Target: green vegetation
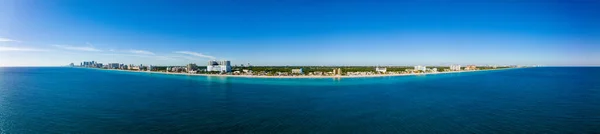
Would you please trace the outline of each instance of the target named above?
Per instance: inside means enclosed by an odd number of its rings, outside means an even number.
[[[154,65],[153,70],[160,71],[166,71],[167,67],[165,66],[155,66]]]
[[[233,67],[232,70],[237,71],[241,71],[245,69],[253,70],[251,71],[256,72],[264,72],[270,75],[275,75],[276,72],[291,73],[291,69],[296,69],[303,68],[303,72],[306,74],[313,72],[321,72],[325,73],[330,72],[337,68],[341,68],[342,72],[375,72],[376,66],[253,66],[251,67]],[[415,68],[412,66],[380,66],[387,69],[387,72],[402,72],[408,69],[410,70]],[[427,68],[437,68],[438,72],[443,72],[451,68],[447,66],[427,66]],[[476,67],[481,70],[496,69],[507,68],[509,67],[498,67],[496,68],[483,66],[481,67]],[[463,70],[466,67],[462,67]]]

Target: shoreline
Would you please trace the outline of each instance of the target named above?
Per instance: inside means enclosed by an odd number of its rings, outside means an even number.
[[[90,68],[93,69],[112,71],[118,71],[129,72],[157,74],[174,75],[198,76],[213,77],[226,77],[249,78],[283,78],[285,79],[300,78],[298,79],[307,78],[317,79],[322,78],[360,78],[383,77],[392,77],[405,76],[428,75],[444,74],[457,73],[478,72],[489,71],[494,71],[512,69],[516,69],[514,68],[493,69],[487,70],[482,70],[460,71],[441,72],[431,73],[424,73],[402,74],[388,74],[368,75],[364,75],[342,76],[268,76],[246,75],[231,75],[209,74],[200,74],[178,73],[163,72],[149,71],[138,71],[128,70],[112,69],[108,69]]]

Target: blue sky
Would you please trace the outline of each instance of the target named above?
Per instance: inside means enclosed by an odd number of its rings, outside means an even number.
[[[2,0],[0,4],[0,66],[46,66],[65,65],[72,62],[77,63],[86,60],[93,60],[105,63],[116,62],[131,64],[182,65],[189,63],[203,64],[212,59],[221,60],[230,60],[235,64],[249,63],[255,65],[411,65],[490,64],[600,65],[600,51],[600,2],[592,0],[570,1],[516,1],[484,0],[453,2],[442,0],[391,1],[329,0],[270,0],[248,1],[231,0],[213,1],[189,1],[69,0]]]

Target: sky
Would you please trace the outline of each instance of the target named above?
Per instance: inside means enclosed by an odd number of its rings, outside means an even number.
[[[0,66],[59,66],[91,60],[106,63],[169,65],[184,65],[188,63],[204,64],[209,60],[230,60],[232,64],[275,65],[447,65],[455,64],[501,65],[600,66],[600,0],[475,0],[471,1],[429,0],[396,1],[358,0],[258,0],[254,1],[232,0],[207,1],[163,0],[0,0]]]

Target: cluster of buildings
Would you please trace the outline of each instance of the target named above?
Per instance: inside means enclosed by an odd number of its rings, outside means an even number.
[[[407,69],[403,72],[400,73],[423,73],[427,72],[432,73],[438,72],[438,69],[436,68],[428,68],[425,66],[417,65],[416,67],[415,65],[413,69]]]
[[[255,72],[247,68],[238,69],[235,71],[232,70],[231,62],[226,60],[219,61],[213,60],[212,61],[208,61],[205,68],[192,63],[183,66],[155,67],[151,65],[143,66],[145,65],[135,65],[131,64],[127,65],[119,63],[112,63],[104,64],[93,61],[85,61],[80,63],[80,67],[114,69],[144,71],[160,71],[180,73],[212,73],[236,75],[265,75],[272,76],[270,75],[289,76],[305,75],[312,76],[322,76],[361,75],[390,74],[422,73],[433,73],[438,72],[438,68],[429,68],[419,65],[412,68],[405,69],[404,71],[396,71],[399,69],[391,69],[394,71],[389,71],[388,68],[376,66],[374,70],[376,71],[367,71],[369,70],[354,72],[342,72],[342,68],[334,68],[330,71],[323,72],[319,71],[307,71],[303,68],[291,69],[291,71],[285,71],[279,72],[266,70]],[[460,65],[450,65],[449,68],[446,68],[442,71],[480,70],[474,65],[468,65],[464,67]],[[247,66],[250,67],[250,64],[245,65],[240,63],[241,67]],[[69,66],[75,66],[72,62]]]
[[[191,63],[186,66],[173,66],[164,68],[166,72],[185,72],[189,73],[206,72],[211,72],[228,73],[232,72],[231,62],[226,60],[222,61],[214,61],[209,61],[205,69],[201,69],[197,64]],[[141,65],[135,65],[131,64],[127,65],[119,63],[111,63],[105,64],[99,63],[95,61],[82,61],[79,67],[93,68],[114,69],[128,70],[143,71],[158,71],[155,66],[149,65],[145,66],[140,64]],[[69,66],[75,66],[72,62]],[[251,72],[250,70],[245,72]],[[250,64],[247,65],[250,66]]]
[[[166,72],[185,72],[194,74],[200,72],[210,72],[227,73],[231,73],[232,69],[231,62],[226,60],[221,61],[217,61],[213,60],[212,61],[208,61],[208,64],[207,64],[205,69],[201,68],[201,67],[194,63],[190,63],[185,66],[176,66],[168,67],[166,68]]]
[[[149,65],[145,66],[141,64],[139,65],[132,65],[134,64],[127,65],[119,63],[111,63],[105,64],[99,63],[95,61],[84,61],[82,62],[81,62],[79,67],[94,68],[112,69],[131,70],[146,71],[150,71],[154,69],[155,68],[151,65]],[[71,62],[70,66],[74,66],[73,62],[72,64]]]
[[[164,71],[169,72],[188,72],[190,73],[194,70],[190,70],[188,71],[187,67],[173,66],[175,67],[166,67],[166,70]]]
[[[375,67],[375,71],[366,71],[346,72],[342,72],[342,68],[333,68],[332,71],[326,72],[316,71],[312,72],[307,72],[302,68],[295,69],[291,69],[291,71],[281,72],[270,72],[268,71],[252,72],[252,70],[244,69],[241,71],[237,70],[232,73],[234,75],[256,75],[261,76],[265,75],[270,76],[274,75],[275,76],[295,76],[299,75],[316,76],[338,76],[342,75],[357,76],[365,75],[388,74],[400,74],[423,73],[434,73],[439,72],[438,68],[428,68],[425,66],[418,65],[411,69],[407,69],[403,71],[388,71],[388,69],[384,67],[378,67],[380,66]],[[442,71],[458,71],[463,70],[460,65],[451,65],[450,69],[446,69]],[[468,65],[464,70],[477,70],[476,66],[472,65]],[[213,64],[215,63],[210,63]]]
[[[94,61],[83,61],[85,62],[81,62],[80,65],[81,67],[96,68],[102,68],[103,66],[103,64],[102,63],[98,63]]]

